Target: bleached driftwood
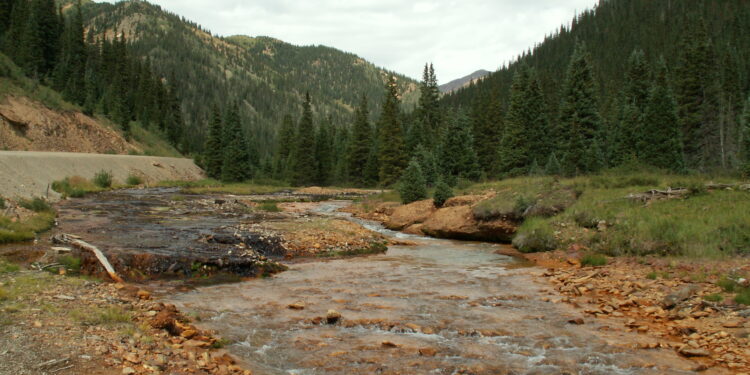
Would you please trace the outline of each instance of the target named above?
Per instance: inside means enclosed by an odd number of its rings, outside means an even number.
[[[55,238],[61,242],[69,244],[79,249],[92,252],[106,270],[112,280],[119,283],[123,283],[124,281],[116,272],[103,253],[96,247],[82,240],[77,236],[66,234],[61,234]]]

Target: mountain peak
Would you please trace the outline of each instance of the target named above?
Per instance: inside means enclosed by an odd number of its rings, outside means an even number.
[[[490,74],[492,72],[482,69],[481,69],[474,72],[469,75],[449,82],[438,87],[442,93],[447,93],[461,88],[466,86],[472,82],[484,77]]]

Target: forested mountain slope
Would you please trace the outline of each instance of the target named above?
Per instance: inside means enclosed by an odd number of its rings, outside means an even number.
[[[514,76],[525,68],[532,69],[541,86],[548,119],[552,127],[560,122],[562,105],[565,101],[564,88],[577,41],[584,46],[592,70],[595,102],[601,121],[599,138],[603,159],[613,158],[618,137],[625,131],[647,140],[650,136],[640,125],[645,109],[645,99],[656,77],[659,61],[663,56],[666,68],[667,89],[674,95],[681,134],[679,141],[683,146],[685,165],[689,170],[724,169],[736,167],[742,160],[741,152],[743,140],[741,125],[742,108],[750,90],[750,8],[745,0],[701,1],[602,0],[596,7],[577,16],[570,26],[562,27],[515,61],[479,82],[445,97],[442,102],[451,107],[474,107],[475,119],[496,101],[495,126],[501,129],[512,101],[511,95]],[[632,108],[623,108],[632,104],[638,105],[636,116],[624,119]],[[633,91],[642,97],[633,103]],[[556,133],[550,127],[548,133]]]
[[[183,147],[188,152],[201,152],[213,103],[225,109],[227,103],[240,102],[240,118],[251,140],[262,154],[268,153],[277,128],[287,113],[299,118],[304,94],[309,91],[317,119],[328,119],[335,123],[351,122],[354,105],[362,94],[367,94],[373,108],[378,107],[388,72],[352,54],[322,46],[299,47],[272,38],[237,36],[223,38],[214,36],[196,24],[144,1],[132,0],[114,4],[89,2],[84,5],[85,23],[94,39],[104,35],[111,39],[116,33],[123,33],[135,55],[148,59],[155,73],[173,81],[180,96],[187,129]],[[407,105],[416,101],[417,84],[404,76],[397,76]]]

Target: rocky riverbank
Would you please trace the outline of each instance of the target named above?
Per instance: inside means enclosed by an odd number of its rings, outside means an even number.
[[[580,312],[580,317],[571,319],[571,324],[589,324],[594,320],[606,331],[638,333],[639,338],[631,344],[641,350],[669,349],[695,362],[695,371],[725,368],[737,374],[750,374],[750,307],[736,302],[739,291],[750,286],[744,276],[750,274],[750,264],[745,258],[728,261],[625,257],[613,258],[601,256],[591,258],[586,248],[581,245],[551,252],[525,254],[513,249],[502,249],[501,254],[522,258],[547,270],[541,274],[558,292],[544,299],[551,302],[568,304]],[[430,200],[404,205],[389,202],[368,206],[360,204],[347,209],[357,216],[380,221],[391,229],[437,237],[464,239],[486,239],[494,236],[482,234],[482,227],[499,231],[493,238],[509,241],[518,223],[508,216],[488,221],[478,220],[472,213],[480,201],[491,199],[491,195],[474,195],[453,198],[442,209],[435,208]]]

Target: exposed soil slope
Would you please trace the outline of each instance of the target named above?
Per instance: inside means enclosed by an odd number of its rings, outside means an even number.
[[[141,152],[139,148],[130,144],[115,130],[105,126],[95,119],[78,112],[68,111],[55,111],[37,102],[21,97],[8,96],[0,102],[0,149],[24,151],[51,151],[126,154],[130,151]]]

